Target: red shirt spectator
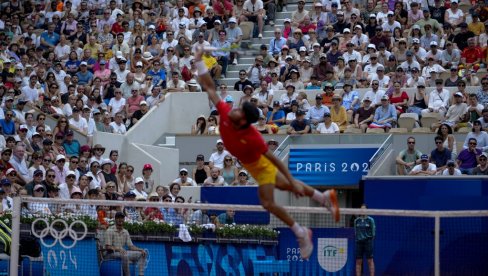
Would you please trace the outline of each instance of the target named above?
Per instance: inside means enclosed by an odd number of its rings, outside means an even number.
[[[474,63],[478,61],[478,59],[482,57],[482,51],[479,47],[475,46],[473,47],[469,47],[465,48],[462,52],[462,58],[464,58],[466,59],[466,63]]]

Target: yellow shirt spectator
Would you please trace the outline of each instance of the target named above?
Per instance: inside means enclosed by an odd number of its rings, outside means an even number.
[[[473,32],[476,36],[480,36],[479,35],[485,32],[485,27],[483,23],[476,20],[478,22],[472,22],[468,24],[468,27],[469,31]],[[474,18],[476,18],[475,16]]]
[[[336,123],[338,126],[340,130],[340,132],[342,132],[346,129],[348,124],[347,119],[347,112],[344,106],[341,105],[341,97],[338,95],[334,95],[332,99],[332,103],[333,103],[332,107],[330,108],[331,118],[332,122]]]

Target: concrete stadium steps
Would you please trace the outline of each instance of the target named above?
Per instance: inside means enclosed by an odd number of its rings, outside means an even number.
[[[265,25],[263,29],[263,38],[260,39],[256,37],[244,41],[246,42],[250,42],[254,48],[258,49],[262,44],[269,45],[270,41],[274,36],[274,28],[278,27],[282,28],[284,23],[284,18],[291,18],[292,12],[298,9],[297,0],[291,0],[287,5],[287,12],[277,12],[275,20],[275,26]],[[239,70],[247,70],[254,62],[255,55],[242,55],[238,57],[238,65],[229,64],[227,70],[226,77],[218,82],[223,83],[230,87],[232,87],[238,79]],[[306,10],[311,11],[313,8],[311,3],[306,3],[305,8]]]

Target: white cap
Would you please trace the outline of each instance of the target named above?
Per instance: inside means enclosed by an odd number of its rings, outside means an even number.
[[[420,31],[420,26],[416,24],[414,25],[413,25],[412,29],[419,29]]]
[[[223,143],[223,140],[222,139],[218,139],[216,142],[216,144],[221,143]]]
[[[87,66],[87,63],[84,61],[83,60],[80,64],[80,66]]]
[[[368,44],[367,48],[371,48],[376,50],[376,46],[373,44]]]
[[[362,26],[361,25],[357,25],[353,28],[356,29],[361,29],[362,31]]]
[[[25,125],[23,124],[19,126],[19,129],[27,129],[29,128]]]
[[[182,168],[182,170],[181,168],[179,172],[182,173],[180,172],[184,172],[188,173],[188,170],[186,168]]]
[[[318,46],[320,47],[320,44],[317,42],[316,41],[313,45],[313,47]]]
[[[435,41],[431,41],[430,44],[430,46],[438,46],[437,42]]]
[[[142,182],[144,182],[144,179],[142,177],[138,177],[136,178],[134,183],[137,183],[135,184]]]
[[[420,40],[417,38],[413,38],[412,43],[420,43]]]
[[[154,29],[155,29],[155,26],[153,25],[149,25],[148,28],[149,30]]]
[[[392,11],[388,11],[387,15],[394,15],[394,12]]]
[[[218,19],[214,21],[214,24],[219,23],[217,24],[221,24],[221,21]]]
[[[9,168],[6,172],[5,175],[7,175],[11,173],[12,172],[17,171],[13,168]]]
[[[458,96],[463,97],[463,96],[462,92],[457,92],[453,95]]]
[[[139,66],[141,66],[142,68],[143,64],[141,61],[139,61],[136,63],[136,67]]]
[[[299,52],[304,51],[306,52],[307,50],[305,46],[301,46],[299,49]]]
[[[68,171],[66,176],[72,175],[76,176],[76,173],[74,171],[70,170],[71,171]]]
[[[123,55],[121,51],[117,51],[116,54],[116,58],[120,58],[119,59],[123,57]]]
[[[347,33],[346,32],[350,33],[351,32],[349,28],[344,28],[343,33]]]
[[[289,22],[287,23],[291,23],[291,20],[289,18],[285,18],[284,21],[284,23]]]
[[[138,104],[141,106],[142,105],[146,105],[147,107],[148,103],[146,101],[142,101]]]
[[[202,19],[200,19],[197,23],[197,27],[199,28],[205,24],[207,24],[206,21],[205,21]]]
[[[248,175],[248,172],[244,169],[243,169],[239,171],[239,174],[244,173],[247,175]]]
[[[107,158],[108,159],[103,159],[101,162],[100,166],[105,166],[103,165],[109,164],[113,165],[113,161]]]
[[[236,18],[232,17],[227,21],[230,23],[237,23],[237,22]]]
[[[60,160],[66,160],[65,156],[61,154],[58,154],[56,157],[56,162]]]

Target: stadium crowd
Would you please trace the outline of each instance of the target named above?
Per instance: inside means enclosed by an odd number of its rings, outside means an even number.
[[[91,138],[96,131],[124,134],[150,110],[164,101],[166,93],[201,91],[192,57],[195,47],[212,46],[217,50],[205,54],[203,58],[226,103],[239,105],[246,101],[254,102],[262,114],[256,128],[262,133],[276,133],[281,129],[290,134],[346,132],[350,129],[394,128],[401,114],[415,113],[419,124],[421,117],[437,113],[438,121],[424,127],[436,129],[453,155],[451,132],[463,127],[474,127],[465,146],[469,149],[473,140],[483,149],[488,146],[483,129],[488,125],[488,78],[479,75],[486,68],[488,34],[485,25],[488,15],[484,1],[474,1],[468,12],[462,11],[457,0],[444,3],[438,0],[397,2],[315,1],[311,10],[305,9],[305,1],[297,1],[298,7],[284,23],[274,29],[272,40],[261,45],[248,68],[240,70],[233,89],[244,94],[236,102],[227,90],[226,75],[240,64],[239,49],[244,35],[262,39],[266,25],[274,26],[277,12],[287,11],[287,1],[238,0],[148,1],[25,1],[13,0],[1,4],[0,27],[1,108],[0,113],[0,169],[5,176],[1,181],[4,211],[12,207],[11,196],[18,194],[56,198],[100,198],[112,200],[159,200],[186,201],[177,195],[181,186],[253,185],[252,179],[225,150],[221,140],[216,143],[217,151],[210,158],[207,166],[203,155],[196,156],[196,166],[191,171],[182,167],[169,189],[151,179],[152,165],[147,163],[139,174],[130,164],[118,161],[118,152],[113,151],[104,159],[105,145],[92,145]],[[192,134],[218,134],[218,114],[212,106],[210,116],[201,115],[191,129]],[[307,90],[318,90],[313,103],[307,99]],[[76,131],[87,136],[87,142],[74,139]],[[46,125],[46,115],[56,119],[56,126]],[[45,205],[32,211],[58,212]],[[474,94],[466,92],[466,86],[480,86]],[[414,95],[405,93],[405,88],[416,88]],[[280,97],[273,98],[274,92],[286,90]],[[248,30],[248,22],[256,22],[254,29]],[[368,90],[363,96],[357,92],[360,88]],[[271,140],[268,145],[275,148],[278,142]],[[457,87],[453,94],[444,87]]]

